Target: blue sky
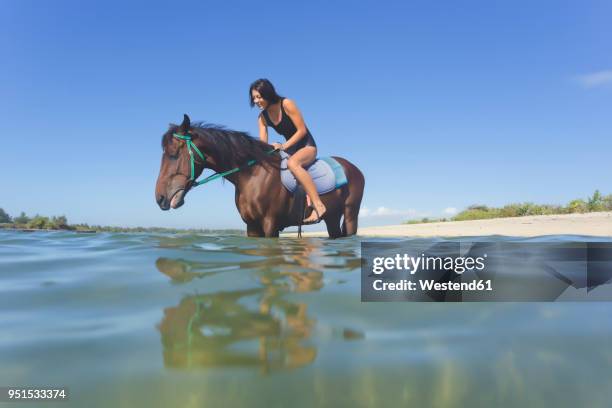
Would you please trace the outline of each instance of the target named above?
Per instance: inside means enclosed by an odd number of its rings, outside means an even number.
[[[244,228],[233,202],[234,187],[228,182],[215,182],[190,192],[182,209],[163,213],[154,202],[154,188],[161,156],[160,139],[170,122],[179,122],[183,114],[257,135],[256,110],[249,107],[247,97],[249,83],[262,76],[271,79],[280,93],[295,100],[318,144],[320,155],[342,155],[359,166],[367,178],[360,225],[382,225],[422,216],[442,216],[446,208],[462,209],[475,202],[495,206],[518,201],[564,204],[571,199],[590,195],[597,188],[612,194],[612,174],[609,155],[612,150],[612,2],[526,1],[408,2],[266,2],[100,2],[86,5],[76,1],[3,1],[0,16],[0,90],[2,157],[0,164],[0,206],[10,214],[66,215],[69,221],[108,225],[219,228]]]

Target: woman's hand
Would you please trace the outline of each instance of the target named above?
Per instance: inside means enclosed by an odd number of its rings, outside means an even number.
[[[282,150],[280,151],[284,150],[284,148],[282,144],[278,143],[273,143],[272,145],[275,151],[276,150]]]

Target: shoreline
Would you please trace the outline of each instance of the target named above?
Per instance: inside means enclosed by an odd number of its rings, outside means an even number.
[[[416,224],[406,224],[364,227],[358,229],[357,237],[459,237],[496,235],[505,236],[528,237],[551,235],[574,235],[612,237],[612,211],[608,212],[599,212],[512,217],[474,220],[437,222]],[[24,232],[49,231],[68,231],[80,233],[95,233],[104,231],[90,230],[12,228],[3,227],[0,230],[10,230]],[[327,237],[327,231],[308,231],[309,226],[305,226],[302,235],[306,237]],[[281,232],[280,237],[296,237],[298,232],[294,229],[287,232]],[[187,232],[191,231],[174,231],[174,233]],[[324,222],[317,227],[324,227]]]
[[[612,237],[612,212],[593,212],[585,213],[529,216],[461,221],[453,221],[417,224],[406,224],[358,228],[357,236],[366,237],[453,237],[499,235],[506,236],[529,237],[548,235],[578,235]],[[327,237],[327,231],[308,232],[303,230],[302,235],[306,237]],[[290,237],[297,236],[297,232],[287,232],[280,235]]]

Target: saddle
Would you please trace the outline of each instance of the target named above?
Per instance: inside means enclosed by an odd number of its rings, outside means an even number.
[[[320,195],[327,193],[343,186],[348,183],[344,170],[340,164],[333,158],[329,157],[323,157],[315,160],[312,164],[305,168],[311,177],[316,187],[317,191]],[[301,233],[302,221],[305,216],[306,195],[304,189],[297,181],[287,166],[287,161],[290,156],[286,152],[280,151],[281,163],[280,170],[281,182],[286,189],[294,196],[294,204],[290,211],[290,219],[297,220],[298,232],[298,237],[301,238]]]
[[[309,166],[305,168],[311,177],[316,187],[319,194],[324,194],[346,185],[348,181],[341,165],[333,157],[323,157],[317,159]],[[290,156],[285,152],[281,150],[281,183],[289,192],[294,193],[298,184],[296,179],[287,167],[287,161]]]

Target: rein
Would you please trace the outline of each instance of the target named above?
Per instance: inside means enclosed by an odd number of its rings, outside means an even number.
[[[192,136],[188,134],[184,135],[180,135],[176,133],[173,133],[173,137],[185,141],[190,158],[190,163],[191,173],[190,180],[192,183],[192,187],[195,187],[225,176],[235,173],[247,167],[249,167],[258,162],[254,159],[248,161],[245,165],[223,172],[211,175],[202,180],[195,180],[195,160],[193,151],[195,151],[203,161],[204,166],[206,162],[206,158],[193,142],[192,140]],[[273,154],[277,149],[273,149],[266,154]]]

